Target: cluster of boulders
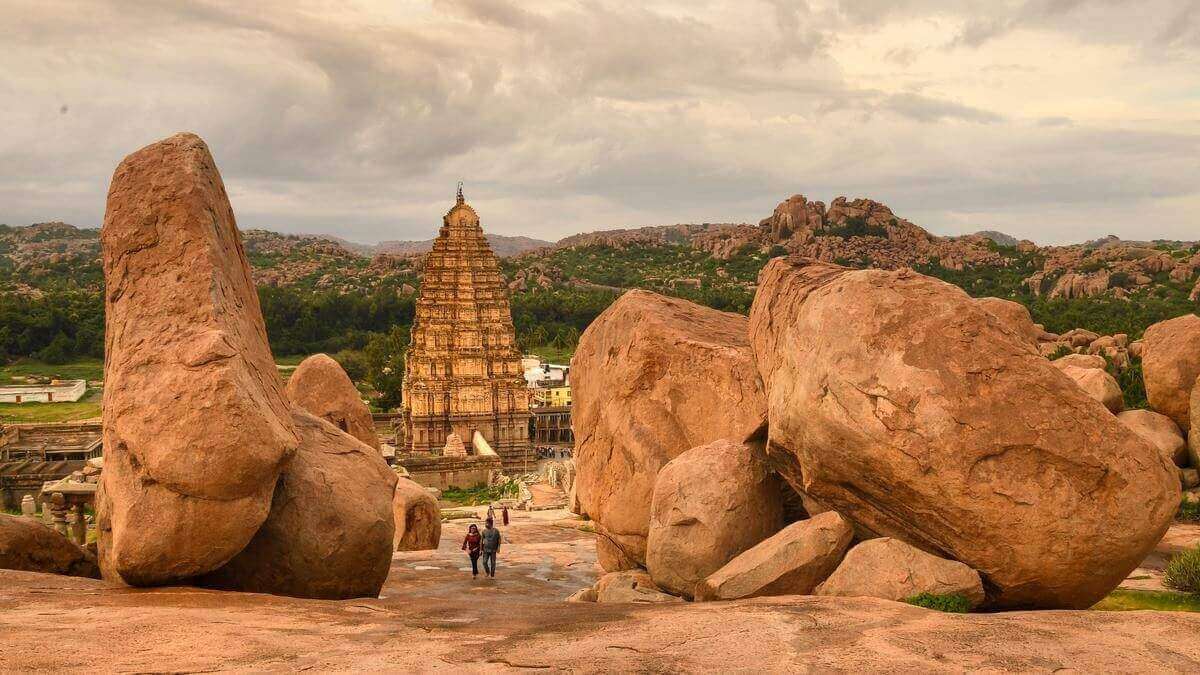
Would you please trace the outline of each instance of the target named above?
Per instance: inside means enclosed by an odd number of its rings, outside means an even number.
[[[1025,283],[1033,294],[1066,299],[1090,297],[1108,292],[1119,298],[1128,297],[1130,292],[1155,284],[1155,276],[1165,273],[1172,281],[1184,283],[1192,281],[1200,268],[1200,253],[1180,247],[1167,251],[1150,245],[1134,242],[1123,242],[1113,236],[1087,245],[1075,245],[1042,249],[1045,256],[1043,268],[1026,279]],[[1193,300],[1200,294],[1200,281],[1190,293]]]
[[[101,237],[106,288],[106,350],[104,406],[105,466],[97,500],[100,568],[105,578],[139,586],[186,583],[219,588],[325,598],[377,595],[389,570],[394,534],[393,500],[396,477],[381,457],[362,404],[344,372],[328,357],[314,358],[299,367],[286,393],[276,370],[245,252],[220,175],[202,139],[181,133],[125,157],[113,175]]]
[[[1160,451],[1039,353],[1034,324],[1015,326],[1011,307],[976,301],[954,286],[910,271],[854,270],[801,257],[777,258],[764,268],[749,319],[640,291],[628,292],[587,328],[573,361],[576,482],[581,509],[596,522],[598,561],[608,574],[574,599],[603,601],[612,575],[643,600],[666,596],[706,600],[785,594],[867,595],[899,600],[926,593],[957,595],[989,608],[1084,608],[1102,598],[1142,561],[1167,529],[1181,497],[1177,470]]]

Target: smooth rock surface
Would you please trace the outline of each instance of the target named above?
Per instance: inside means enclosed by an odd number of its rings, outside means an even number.
[[[1200,371],[1200,318],[1193,313],[1150,325],[1145,331],[1142,343],[1142,369],[1147,399],[1154,410],[1172,418],[1186,434],[1191,428],[1190,402],[1194,384]]]
[[[1146,556],[1168,527],[1179,501],[1178,473],[1153,446],[1126,427],[1026,343],[1016,339],[957,287],[909,271],[853,270],[796,259],[774,259],[763,270],[751,315],[751,335],[768,394],[770,459],[793,486],[821,504],[842,514],[867,534],[896,537],[947,558],[961,561],[984,575],[993,607],[1089,607],[1111,590]]]
[[[1177,466],[1188,466],[1187,443],[1179,428],[1171,418],[1151,410],[1137,409],[1124,411],[1117,415],[1118,420],[1158,448],[1161,454]]]
[[[325,354],[314,354],[301,361],[288,380],[285,392],[291,402],[310,413],[327,421],[376,450],[380,449],[380,443],[376,433],[370,412],[357,389],[340,364]]]
[[[1105,369],[1106,363],[1102,356],[1087,354],[1069,354],[1052,361],[1050,363],[1061,370],[1070,367],[1074,367],[1088,369]]]
[[[1013,301],[995,297],[985,297],[975,300],[983,309],[995,316],[1003,327],[1007,328],[1023,340],[1036,347],[1040,337],[1044,331],[1035,325],[1027,308],[1020,303]]]
[[[1121,412],[1125,406],[1122,392],[1118,383],[1111,375],[1104,370],[1090,367],[1065,366],[1059,370],[1073,380],[1088,396],[1104,405],[1106,409],[1115,414]]]
[[[73,543],[64,536],[36,519],[0,513],[0,569],[5,569],[94,578],[99,578],[100,574],[95,556]]]
[[[681,602],[681,598],[665,593],[654,584],[649,574],[642,570],[628,570],[608,573],[598,579],[594,587],[596,603],[648,603]]]
[[[829,578],[817,587],[816,594],[828,596],[875,597],[888,600],[901,601],[923,593],[938,595],[960,595],[966,597],[973,607],[980,605],[985,597],[979,574],[963,563],[934,556],[893,538],[885,537],[863,542],[852,548]]]
[[[765,457],[745,445],[722,439],[687,451],[672,460],[659,472],[653,493],[647,548],[646,567],[657,586],[673,594],[691,598],[697,584],[743,552],[779,531],[783,524],[783,504],[779,480],[768,467]]]
[[[695,600],[731,600],[748,597],[782,595],[808,595],[836,569],[851,544],[854,535],[850,523],[839,514],[831,511],[792,524],[738,556],[696,586]]]
[[[411,551],[437,549],[440,541],[442,526],[440,509],[434,496],[425,488],[411,479],[401,478],[397,480],[393,501],[393,511],[395,524],[394,549],[398,551]]]
[[[656,474],[666,463],[686,450],[723,438],[741,439],[758,425],[765,412],[763,393],[747,337],[747,318],[636,289],[623,295],[588,327],[572,360],[576,487],[582,510],[604,528],[630,559],[644,565],[651,499]]]
[[[102,478],[107,498],[100,502],[101,562],[112,562],[105,574],[135,585],[173,584],[221,567],[246,546],[267,517],[278,475],[298,442],[268,343],[258,299],[235,220],[221,178],[204,142],[193,134],[178,134],[128,155],[116,169],[110,187],[101,238],[106,289],[106,350],[103,410],[105,463]]]
[[[386,578],[391,560],[394,529],[392,502],[397,479],[377,451],[320,419],[294,407],[291,417],[303,441],[278,481],[269,517],[246,548],[220,569],[195,581],[199,585],[215,588],[312,598],[335,599],[377,596]]]

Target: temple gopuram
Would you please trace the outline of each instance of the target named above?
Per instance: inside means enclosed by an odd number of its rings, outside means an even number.
[[[403,451],[414,453],[485,455],[496,453],[508,473],[533,469],[535,458],[529,441],[530,397],[523,377],[506,287],[496,258],[487,243],[475,210],[465,202],[460,185],[455,206],[446,214],[438,236],[426,258],[415,312],[402,389],[403,438],[397,439]]]

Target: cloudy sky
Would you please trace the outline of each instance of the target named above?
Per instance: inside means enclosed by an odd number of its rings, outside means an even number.
[[[432,237],[460,179],[489,231],[554,239],[579,231],[682,222],[757,222],[791,193],[828,201],[837,195],[870,196],[938,234],[997,229],[1044,243],[1074,242],[1111,233],[1131,238],[1200,238],[1200,0],[762,0],[676,0],[624,2],[601,0],[382,0],[357,2],[170,0],[0,0],[0,223],[21,224],[51,220],[98,226],[111,171],[125,154],[179,130],[196,131],[210,143],[242,227],[331,234],[362,242]]]

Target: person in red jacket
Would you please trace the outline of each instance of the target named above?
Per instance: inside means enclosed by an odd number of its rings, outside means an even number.
[[[471,561],[473,579],[478,577],[478,561],[481,554],[481,546],[482,538],[477,525],[471,524],[462,546],[462,550],[467,551]]]

